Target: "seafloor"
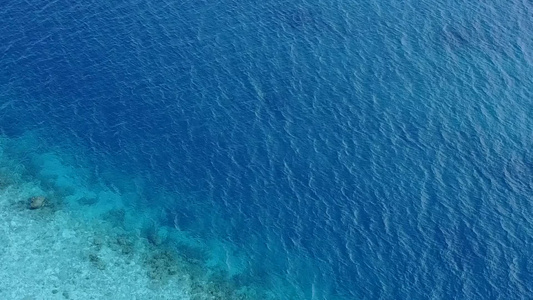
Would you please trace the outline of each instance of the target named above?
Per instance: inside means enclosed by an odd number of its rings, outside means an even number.
[[[216,258],[211,257],[221,245],[212,244],[207,246],[211,252],[205,250],[205,245],[177,229],[158,226],[157,213],[144,211],[141,217],[139,210],[132,209],[134,193],[126,194],[110,182],[102,182],[90,173],[95,171],[86,169],[61,149],[45,145],[34,133],[27,133],[17,138],[0,137],[0,299],[229,299],[269,298],[267,293],[261,294],[258,290],[244,284],[236,284],[227,273],[216,271]],[[43,206],[32,209],[31,202],[34,197],[45,197]]]

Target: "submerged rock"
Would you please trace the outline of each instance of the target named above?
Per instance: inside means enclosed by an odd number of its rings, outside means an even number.
[[[70,295],[68,291],[64,291],[62,294],[65,299],[69,299],[70,297]]]
[[[94,266],[100,270],[102,270],[106,269],[106,265],[105,264],[98,255],[94,254],[89,254],[89,260]]]
[[[116,208],[110,210],[103,215],[103,219],[109,222],[115,226],[118,227],[123,227],[125,219],[126,213],[125,209],[121,208]]]
[[[30,200],[30,209],[37,209],[42,208],[45,204],[45,197],[41,196],[35,196],[37,197],[32,197]]]
[[[101,250],[104,243],[104,240],[100,237],[94,237],[93,242],[94,248],[95,246],[96,251],[100,251]]]
[[[0,173],[0,190],[4,189],[11,185],[13,183],[11,179],[7,176],[3,175],[5,174]]]
[[[94,197],[83,197],[77,200],[77,202],[81,205],[89,206],[93,205],[98,202],[98,198]]]
[[[166,231],[162,228],[157,228],[155,224],[151,224],[151,225],[147,227],[144,231],[145,236],[149,243],[153,245],[154,246],[159,246],[164,243],[167,237],[167,235]]]

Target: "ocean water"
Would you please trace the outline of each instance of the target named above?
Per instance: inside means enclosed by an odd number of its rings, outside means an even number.
[[[4,0],[0,2],[0,129],[2,153],[23,166],[25,179],[36,180],[68,209],[91,222],[107,215],[118,226],[170,248],[190,262],[190,272],[224,290],[220,299],[523,299],[533,299],[533,3],[529,1],[328,1],[154,1]]]

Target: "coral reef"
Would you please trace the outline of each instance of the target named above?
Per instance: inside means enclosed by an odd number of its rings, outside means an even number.
[[[178,270],[178,261],[175,255],[172,251],[166,250],[156,251],[149,256],[145,261],[145,265],[147,266],[148,270],[148,276],[153,280],[165,281],[167,278],[176,274]]]
[[[119,248],[123,254],[129,254],[133,253],[134,249],[134,243],[128,236],[124,235],[119,235],[115,240],[115,245],[119,247]]]
[[[189,236],[186,231],[176,231],[174,222],[167,224],[155,215],[143,220],[130,206],[126,205],[124,199],[110,192],[90,188],[82,181],[70,180],[70,177],[42,173],[41,164],[36,164],[31,168],[17,167],[15,171],[0,169],[0,192],[7,194],[17,192],[20,197],[5,197],[5,205],[22,218],[29,218],[33,230],[39,238],[35,239],[38,255],[55,255],[63,264],[56,269],[46,269],[51,275],[45,280],[48,282],[61,281],[66,278],[73,278],[71,282],[97,288],[90,290],[94,293],[100,293],[99,282],[121,281],[127,269],[136,282],[149,285],[148,291],[139,285],[139,291],[152,295],[163,294],[175,288],[177,283],[183,289],[183,293],[195,299],[268,299],[257,292],[252,283],[243,276],[229,275],[225,269],[213,266],[210,247]],[[85,291],[54,284],[47,285],[45,298],[50,296],[77,299],[88,299],[82,295]],[[173,221],[178,216],[183,227],[193,226],[193,218],[182,210],[180,214],[173,214]],[[11,229],[25,230],[27,222],[11,222],[6,222]],[[13,246],[0,236],[0,251]],[[82,281],[77,280],[72,274],[82,274]],[[138,226],[131,226],[138,219],[144,222]],[[22,243],[20,249],[24,249],[30,243]],[[85,228],[88,232],[82,233],[78,228]],[[71,268],[67,271],[63,270],[63,265]],[[77,220],[70,216],[83,216]],[[6,291],[0,286],[0,294]],[[80,249],[84,255],[78,256]],[[153,297],[143,299],[158,299]],[[64,255],[56,253],[69,253]],[[71,230],[64,228],[76,228]]]

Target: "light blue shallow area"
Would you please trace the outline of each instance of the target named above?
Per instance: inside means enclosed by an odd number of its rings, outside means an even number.
[[[119,2],[101,1],[13,1],[0,3],[0,131],[5,155],[23,166],[28,180],[36,180],[67,209],[88,220],[115,219],[115,225],[131,232],[140,231],[146,239],[161,238],[163,244],[195,262],[193,271],[205,280],[219,282],[226,290],[246,291],[250,299],[533,299],[533,151],[533,27],[531,2],[439,1],[376,2],[266,1],[255,3],[228,1],[157,2],[149,0]],[[238,297],[230,291],[225,297]]]

